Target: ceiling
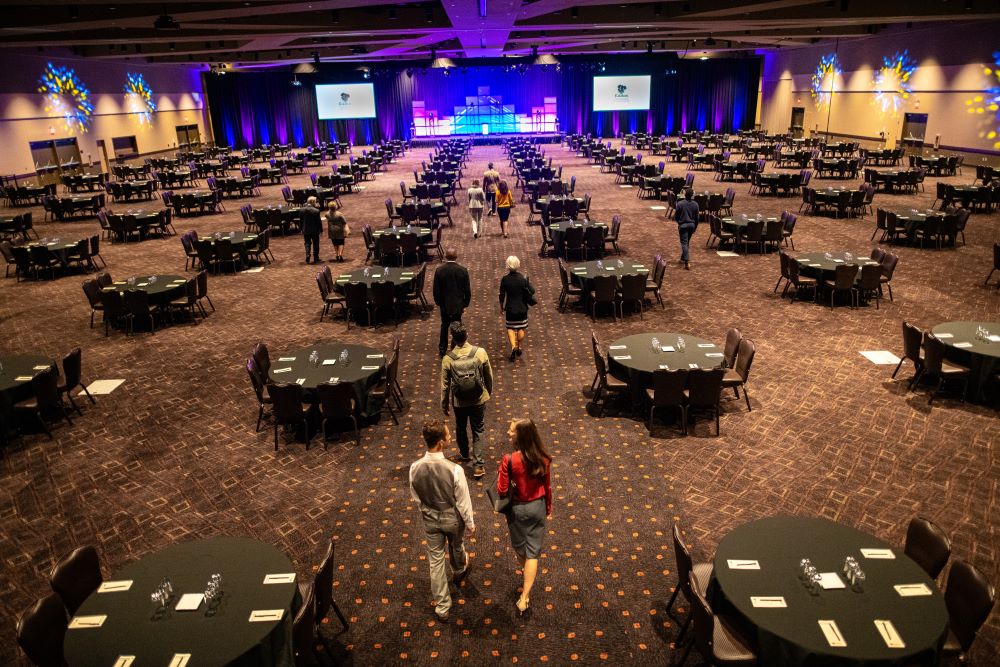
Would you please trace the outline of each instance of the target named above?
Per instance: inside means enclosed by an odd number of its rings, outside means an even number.
[[[855,38],[930,22],[1000,19],[1000,2],[992,0],[671,0],[656,2],[618,0],[442,0],[384,3],[366,0],[316,0],[309,2],[278,0],[202,0],[91,2],[84,0],[71,4],[49,0],[34,0],[29,4],[5,3],[0,48],[33,49],[66,48],[83,57],[163,63],[227,63],[248,67],[321,61],[377,62],[383,60],[416,60],[434,57],[465,58],[558,54],[585,54],[662,51],[711,55],[804,45],[837,38]],[[164,13],[178,24],[170,26],[154,26]]]

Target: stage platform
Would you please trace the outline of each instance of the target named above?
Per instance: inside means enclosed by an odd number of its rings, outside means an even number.
[[[544,144],[560,144],[565,133],[557,132],[550,133],[500,133],[484,135],[480,134],[459,134],[435,136],[431,137],[426,136],[414,137],[410,140],[411,145],[417,147],[435,146],[438,142],[453,139],[471,139],[474,145],[496,145],[513,138],[529,138],[533,143]]]

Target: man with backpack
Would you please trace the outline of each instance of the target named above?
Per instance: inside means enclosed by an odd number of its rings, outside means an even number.
[[[461,322],[451,322],[449,329],[452,339],[452,349],[442,358],[441,405],[446,416],[454,406],[457,442],[463,462],[473,461],[473,478],[478,479],[485,475],[484,461],[482,457],[482,436],[484,432],[485,409],[493,388],[493,377],[489,358],[485,350],[467,343],[467,330]],[[467,430],[467,424],[471,426],[472,436],[471,460]]]

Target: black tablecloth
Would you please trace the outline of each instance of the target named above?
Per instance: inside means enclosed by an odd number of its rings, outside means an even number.
[[[645,389],[652,387],[652,373],[662,366],[667,366],[669,370],[689,369],[691,364],[696,364],[701,368],[715,368],[723,363],[722,349],[707,340],[683,334],[664,332],[655,332],[631,335],[617,340],[610,344],[608,351],[609,371],[613,377],[628,383],[633,407],[643,405],[646,399]],[[652,346],[652,337],[659,339],[660,352],[654,353]],[[678,342],[681,337],[685,342],[685,349],[680,351]],[[664,346],[674,347],[674,351],[670,352],[661,351]],[[707,358],[706,354],[721,355]],[[631,359],[620,359],[625,356]]]
[[[878,264],[867,255],[860,253],[851,253],[849,260],[846,252],[833,252],[829,253],[818,252],[814,253],[801,253],[796,258],[802,275],[818,278],[830,278],[835,274],[837,265],[846,264],[856,264],[859,268],[856,280],[860,279],[860,267],[867,265]]]
[[[711,599],[714,612],[736,612],[757,630],[759,665],[868,665],[935,665],[948,628],[948,618],[941,593],[921,568],[896,548],[894,559],[863,558],[860,548],[888,549],[885,543],[859,530],[823,519],[776,517],[752,522],[736,528],[722,539],[716,551]],[[867,577],[862,590],[844,588],[811,593],[799,579],[800,560],[807,557],[820,572],[835,572],[840,576],[846,556],[856,558]],[[890,619],[905,643],[905,648],[888,648],[874,624],[875,619]],[[830,648],[817,621],[835,620],[847,647]],[[893,585],[923,583],[934,592],[930,596],[900,597]],[[788,608],[755,608],[750,596],[783,596]],[[730,569],[728,560],[758,560],[760,570]]]
[[[378,412],[379,406],[368,404],[368,390],[377,384],[386,360],[383,353],[367,345],[337,344],[321,345],[290,351],[273,360],[269,373],[269,380],[274,383],[294,383],[301,379],[306,402],[318,402],[315,390],[318,384],[329,382],[334,378],[352,385],[360,414],[364,417],[369,417]],[[319,363],[314,367],[309,358],[314,350],[319,354]],[[340,357],[345,348],[350,356],[345,364]],[[333,365],[323,365],[324,360],[337,360]],[[279,372],[287,367],[289,371]]]
[[[622,276],[639,274],[648,275],[650,271],[645,265],[628,261],[607,259],[584,262],[573,266],[570,274],[573,282],[589,290],[591,281],[598,275],[609,275],[615,277],[620,281]]]
[[[169,274],[155,274],[155,281],[151,282],[152,275],[133,276],[134,280],[132,285],[127,281],[118,281],[107,287],[103,288],[104,291],[115,290],[123,293],[132,290],[142,290],[146,291],[152,303],[163,303],[175,297],[175,292],[184,289],[187,280],[184,276]]]
[[[1000,341],[993,342],[976,339],[977,327],[983,327],[992,335],[1000,335],[1000,322],[953,321],[940,324],[932,328],[932,332],[945,346],[945,357],[950,360],[970,368],[971,372],[967,386],[966,399],[976,402],[988,402],[987,390],[991,377],[1000,372]],[[962,343],[970,343],[972,347],[955,347]],[[946,337],[940,338],[943,333]]]
[[[64,644],[67,663],[72,667],[113,665],[120,655],[135,655],[135,665],[168,665],[176,653],[191,653],[189,667],[208,665],[292,666],[291,627],[298,598],[297,583],[263,584],[265,575],[291,573],[295,571],[288,557],[272,546],[247,538],[220,537],[176,544],[149,555],[115,573],[108,581],[133,580],[129,590],[122,592],[94,593],[82,605],[76,616],[107,615],[101,628],[68,629]],[[214,573],[221,574],[223,598],[213,614],[204,602],[198,610],[180,612],[173,609],[181,594],[203,592],[210,577]],[[165,576],[171,580],[175,598],[167,611],[158,614],[150,596]],[[281,621],[248,622],[252,611],[282,609],[285,613]]]

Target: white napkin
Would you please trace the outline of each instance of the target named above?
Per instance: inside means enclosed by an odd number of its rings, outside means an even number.
[[[322,365],[335,365],[335,364],[337,360],[335,359],[327,359],[323,360]]]
[[[959,343],[954,343],[953,346],[957,348],[970,348],[973,346],[972,343],[968,342],[957,342]]]
[[[626,349],[627,345],[612,345],[608,347],[611,350],[622,349]]]
[[[994,335],[992,334],[987,337],[990,342],[1000,342],[1000,335]]]
[[[284,610],[282,609],[274,609],[272,610],[253,610],[249,618],[249,622],[267,622],[280,620],[283,618]]]
[[[714,348],[716,344],[708,343],[702,343],[697,345],[697,347],[702,348]]]
[[[769,597],[765,596],[752,596],[751,599],[752,606],[756,608],[786,608],[787,604],[783,596],[773,596]]]
[[[99,587],[97,591],[99,593],[124,592],[129,590],[133,584],[133,580],[120,580],[116,581],[107,581],[102,583]]]
[[[202,593],[183,594],[175,607],[175,611],[193,611],[198,609],[204,598],[204,594]]]
[[[68,625],[69,629],[73,629],[96,628],[101,627],[107,618],[107,615],[91,615],[87,616],[79,616],[73,617]]]
[[[723,353],[705,353],[705,356],[711,358],[715,358],[724,357]]]
[[[273,584],[294,583],[297,574],[293,573],[271,574],[266,575],[263,581],[264,584]]]
[[[329,380],[330,383],[336,383],[340,381],[339,377],[331,377]]]
[[[366,358],[372,359],[379,358],[384,358],[384,354],[379,353],[381,354],[370,354],[366,355]]]
[[[665,364],[661,364],[660,366],[659,364],[659,369],[664,370],[670,370],[670,369],[669,365]]]
[[[130,667],[135,659],[135,655],[120,655],[117,659],[113,665],[113,667]]]
[[[674,352],[675,348],[672,346],[662,346],[661,349],[664,352]]]
[[[22,376],[17,376],[15,377],[15,381],[29,381],[33,379],[33,376],[29,375],[20,375]]]
[[[860,549],[861,553],[865,558],[874,559],[895,559],[895,555],[891,549],[869,548]]]
[[[275,374],[287,372],[293,370],[289,367],[290,368],[272,369],[271,372]]]
[[[821,579],[819,583],[824,590],[841,589],[846,588],[845,584],[835,572],[828,572],[826,573],[821,573]]]
[[[363,366],[362,365],[361,370],[377,370],[381,367],[377,366]]]
[[[39,365],[33,366],[33,370],[47,370],[52,366],[48,365],[43,364]]]
[[[760,570],[760,563],[756,560],[743,560],[729,559],[727,562],[729,569],[754,570]]]
[[[924,596],[932,595],[932,590],[926,585],[922,583],[915,584],[905,584],[895,585],[894,588],[901,597]]]
[[[689,363],[689,368],[694,369],[698,369],[701,367],[696,363]]]
[[[281,357],[277,360],[280,361],[295,361],[297,357]]]
[[[847,647],[846,642],[837,624],[834,620],[818,620],[818,623],[830,647]]]
[[[300,378],[296,380],[296,383],[300,385],[304,385],[304,382],[307,380],[304,378]]]
[[[168,667],[185,667],[190,659],[191,654],[187,653],[178,653],[174,655],[169,664]]]
[[[953,338],[955,334],[949,333],[942,333],[938,334],[934,334],[935,337],[939,339],[944,339]]]
[[[874,623],[885,643],[890,648],[905,648],[905,644],[895,628],[891,621],[876,619]]]
[[[631,355],[616,355],[612,357],[615,360],[629,360],[632,358]]]

